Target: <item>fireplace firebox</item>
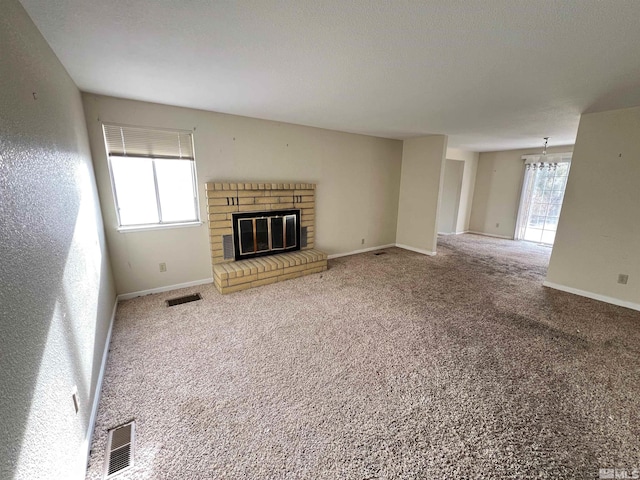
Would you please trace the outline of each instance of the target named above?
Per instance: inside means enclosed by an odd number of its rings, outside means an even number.
[[[293,251],[300,250],[300,209],[290,210],[273,210],[261,212],[234,213],[232,223],[235,257],[235,261],[245,259]]]

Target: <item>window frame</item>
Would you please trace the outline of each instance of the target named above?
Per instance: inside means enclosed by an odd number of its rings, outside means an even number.
[[[117,221],[117,231],[123,233],[129,232],[201,226],[203,223],[201,219],[195,151],[193,132],[184,130],[134,126],[110,123],[103,123],[103,139],[105,143],[105,148],[112,192]],[[194,220],[162,221],[162,210],[156,170],[156,160],[166,160],[169,158],[161,158],[150,155],[128,155],[110,154],[109,148],[107,142],[104,127],[106,125],[112,127],[132,128],[152,131],[156,130],[179,133],[187,133],[190,138],[193,155],[193,159],[177,160],[189,162],[191,168],[192,188],[195,216]],[[120,208],[113,170],[112,157],[119,158],[151,160],[152,167],[156,206],[159,221],[152,223],[123,225],[120,214]]]

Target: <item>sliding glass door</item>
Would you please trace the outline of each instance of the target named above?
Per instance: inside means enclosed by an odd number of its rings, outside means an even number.
[[[533,161],[525,163],[525,174],[516,235],[517,239],[552,245],[554,241],[570,166],[570,155],[561,156],[537,157],[545,161]]]

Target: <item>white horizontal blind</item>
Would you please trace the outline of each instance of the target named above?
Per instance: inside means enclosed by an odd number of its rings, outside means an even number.
[[[192,137],[191,133],[176,131],[148,129],[144,128],[103,124],[103,127],[108,156],[131,157],[139,157],[163,159],[171,159],[194,160]]]

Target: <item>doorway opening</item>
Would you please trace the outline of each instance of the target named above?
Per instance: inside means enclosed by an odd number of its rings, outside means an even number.
[[[452,234],[464,230],[464,218],[460,222],[460,205],[463,182],[465,162],[463,161],[447,159],[445,163],[444,176],[441,194],[441,201],[438,212],[438,234]]]

